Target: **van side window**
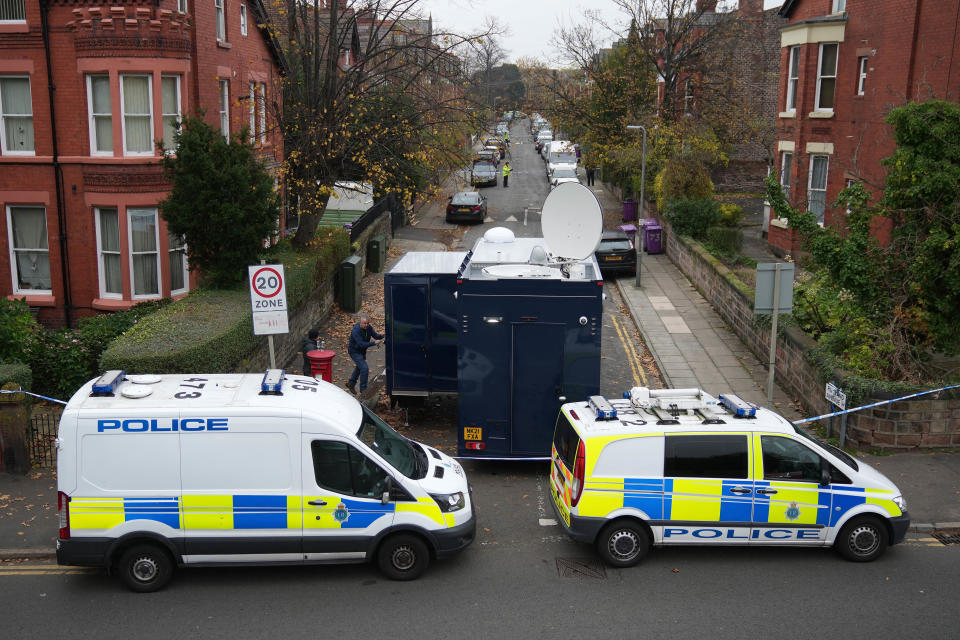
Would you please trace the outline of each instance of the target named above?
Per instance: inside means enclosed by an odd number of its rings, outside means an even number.
[[[764,479],[770,480],[786,479],[800,481],[820,482],[822,459],[818,454],[802,444],[790,438],[779,436],[771,436],[763,435],[761,441],[764,475]]]
[[[746,435],[679,435],[665,437],[664,477],[719,478],[744,479],[748,478],[748,440]]]
[[[311,445],[316,481],[319,486],[342,494],[373,498],[378,497],[386,486],[386,473],[376,464],[350,445],[342,442],[315,440]]]

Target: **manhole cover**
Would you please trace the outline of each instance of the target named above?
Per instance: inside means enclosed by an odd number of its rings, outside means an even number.
[[[597,560],[588,558],[557,558],[556,563],[559,577],[563,578],[594,579],[606,579],[605,567]]]
[[[945,545],[960,545],[960,529],[946,529],[934,530],[931,535],[934,538]]]

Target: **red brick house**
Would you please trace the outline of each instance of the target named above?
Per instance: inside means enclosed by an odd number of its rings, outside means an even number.
[[[182,242],[168,234],[156,206],[171,190],[159,167],[155,140],[171,148],[176,124],[183,115],[205,110],[205,118],[228,134],[246,125],[269,166],[282,161],[282,141],[267,105],[278,102],[282,56],[268,32],[262,0],[3,0],[0,4],[0,170],[0,296],[25,299],[43,323],[56,327],[97,312],[125,309],[140,301],[187,294],[193,284]]]
[[[929,2],[921,0],[786,0],[779,13],[789,21],[781,30],[781,65],[777,136],[777,172],[792,204],[815,213],[824,225],[844,227],[846,211],[831,206],[841,189],[857,180],[878,193],[885,181],[886,172],[879,162],[895,150],[891,128],[882,121],[891,108],[907,103],[938,99],[957,100],[960,83],[960,39],[955,38],[960,19],[960,0]],[[776,251],[791,253],[800,246],[797,237],[782,220],[770,220],[768,242]],[[879,222],[874,231],[881,243],[889,240],[889,226]]]

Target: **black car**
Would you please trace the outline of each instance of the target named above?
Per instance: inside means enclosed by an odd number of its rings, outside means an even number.
[[[636,254],[633,242],[625,232],[618,230],[603,231],[600,244],[594,253],[601,271],[616,272],[628,271],[635,274],[636,266]]]
[[[471,184],[474,186],[496,186],[498,181],[497,166],[491,162],[482,161],[474,163],[471,172]]]
[[[460,221],[477,222],[483,223],[487,213],[487,198],[475,191],[465,191],[457,193],[451,197],[446,209],[446,221],[451,223]]]

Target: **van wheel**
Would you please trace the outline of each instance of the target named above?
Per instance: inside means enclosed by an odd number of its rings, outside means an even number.
[[[858,562],[867,562],[877,559],[885,552],[887,545],[887,531],[881,522],[876,518],[867,516],[853,519],[842,528],[835,542],[835,547],[840,554],[848,560]]]
[[[409,534],[396,534],[386,539],[381,545],[378,551],[377,558],[379,568],[389,579],[404,581],[416,579],[426,570],[430,562],[430,555],[427,546],[420,537]]]
[[[599,554],[607,564],[616,567],[629,567],[638,564],[649,550],[650,542],[649,536],[645,528],[638,523],[628,520],[621,520],[612,523],[604,528],[599,535],[596,543]]]
[[[120,558],[118,567],[120,579],[129,590],[142,593],[158,591],[168,584],[173,577],[174,565],[171,556],[165,549],[153,544],[143,544],[133,546],[124,552]]]

